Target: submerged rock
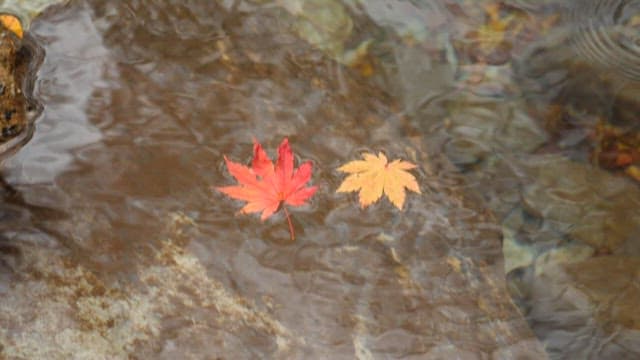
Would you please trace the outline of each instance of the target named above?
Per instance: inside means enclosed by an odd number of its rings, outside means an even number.
[[[627,242],[637,242],[636,234],[640,231],[640,190],[633,182],[586,164],[579,163],[555,156],[545,156],[532,161],[528,166],[528,172],[535,181],[524,188],[523,202],[527,210],[534,215],[553,223],[556,228],[566,233],[572,238],[589,245],[601,252],[611,253]]]
[[[563,260],[558,258],[551,261],[537,261],[536,272],[527,295],[523,300],[524,304],[531,309],[527,316],[536,324],[534,328],[537,334],[543,339],[552,358],[580,357],[585,358],[592,357],[604,359],[635,359],[640,351],[640,318],[636,307],[640,300],[640,293],[636,285],[640,271],[640,258],[625,256],[605,256],[585,259],[587,252],[577,256],[573,255]]]

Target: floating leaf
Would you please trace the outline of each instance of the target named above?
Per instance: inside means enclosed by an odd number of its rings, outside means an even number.
[[[274,167],[274,165],[260,144],[254,141],[254,155],[251,168],[229,160],[225,155],[225,161],[229,172],[238,181],[239,185],[220,187],[215,188],[230,197],[248,202],[239,212],[246,214],[258,212],[262,212],[261,220],[265,220],[276,212],[282,203],[287,205],[296,206],[303,205],[317,191],[317,186],[305,187],[306,183],[310,180],[312,173],[312,164],[309,160],[294,170],[293,154],[286,137],[278,147],[278,158]],[[288,222],[292,240],[295,239],[293,227],[288,213],[285,207],[283,207]]]
[[[348,192],[359,191],[359,201],[362,209],[380,199],[383,194],[386,194],[389,199],[398,209],[402,210],[405,199],[405,188],[420,194],[420,190],[415,178],[412,174],[406,171],[414,168],[417,166],[409,162],[397,159],[389,163],[386,157],[383,153],[376,154],[366,153],[363,156],[364,160],[358,160],[352,161],[340,167],[338,170],[350,174],[343,182],[336,192]]]

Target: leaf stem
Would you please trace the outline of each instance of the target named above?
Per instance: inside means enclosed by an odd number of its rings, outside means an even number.
[[[282,207],[285,213],[288,223],[290,233],[292,242],[293,241],[295,241],[295,238],[293,225],[289,214],[285,206]]]

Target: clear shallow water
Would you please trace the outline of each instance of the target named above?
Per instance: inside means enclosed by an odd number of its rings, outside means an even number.
[[[542,58],[556,48],[530,31],[548,20],[561,42],[568,37],[562,22],[550,20],[562,7],[520,5],[502,11],[526,26],[503,39],[472,34],[489,19],[484,3],[434,2],[428,6],[389,1],[361,4],[312,1],[306,5],[330,10],[325,18],[311,17],[298,2],[121,2],[77,1],[50,8],[33,21],[30,33],[47,53],[35,80],[34,97],[44,106],[33,139],[4,165],[4,177],[18,192],[4,194],[0,318],[3,355],[9,358],[305,358],[414,359],[537,358],[568,356],[633,357],[637,323],[632,312],[637,270],[638,188],[630,178],[589,165],[587,145],[563,146],[559,137],[538,118],[557,98],[538,90],[550,78],[559,89],[571,78],[572,63],[549,61],[551,68],[535,67],[531,53]],[[308,206],[291,210],[298,239],[291,243],[282,212],[262,223],[256,216],[236,216],[240,204],[212,191],[211,187],[233,183],[224,166],[223,154],[237,161],[249,161],[253,136],[260,140],[271,155],[283,137],[288,136],[298,160],[314,161],[313,184],[321,187]],[[357,197],[334,193],[343,177],[335,169],[365,151],[380,151],[415,162],[422,195],[409,194],[404,212],[396,211],[386,199],[364,211],[357,208]],[[561,105],[580,113],[580,102],[563,101]],[[560,67],[565,78],[551,76]],[[610,296],[621,293],[629,302]]]

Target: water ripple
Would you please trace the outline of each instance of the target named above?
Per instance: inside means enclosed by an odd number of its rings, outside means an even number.
[[[640,1],[634,0],[611,0],[601,1],[581,0],[575,2],[568,12],[568,18],[577,27],[571,43],[577,52],[586,59],[608,68],[616,69],[625,76],[634,80],[640,80]]]

